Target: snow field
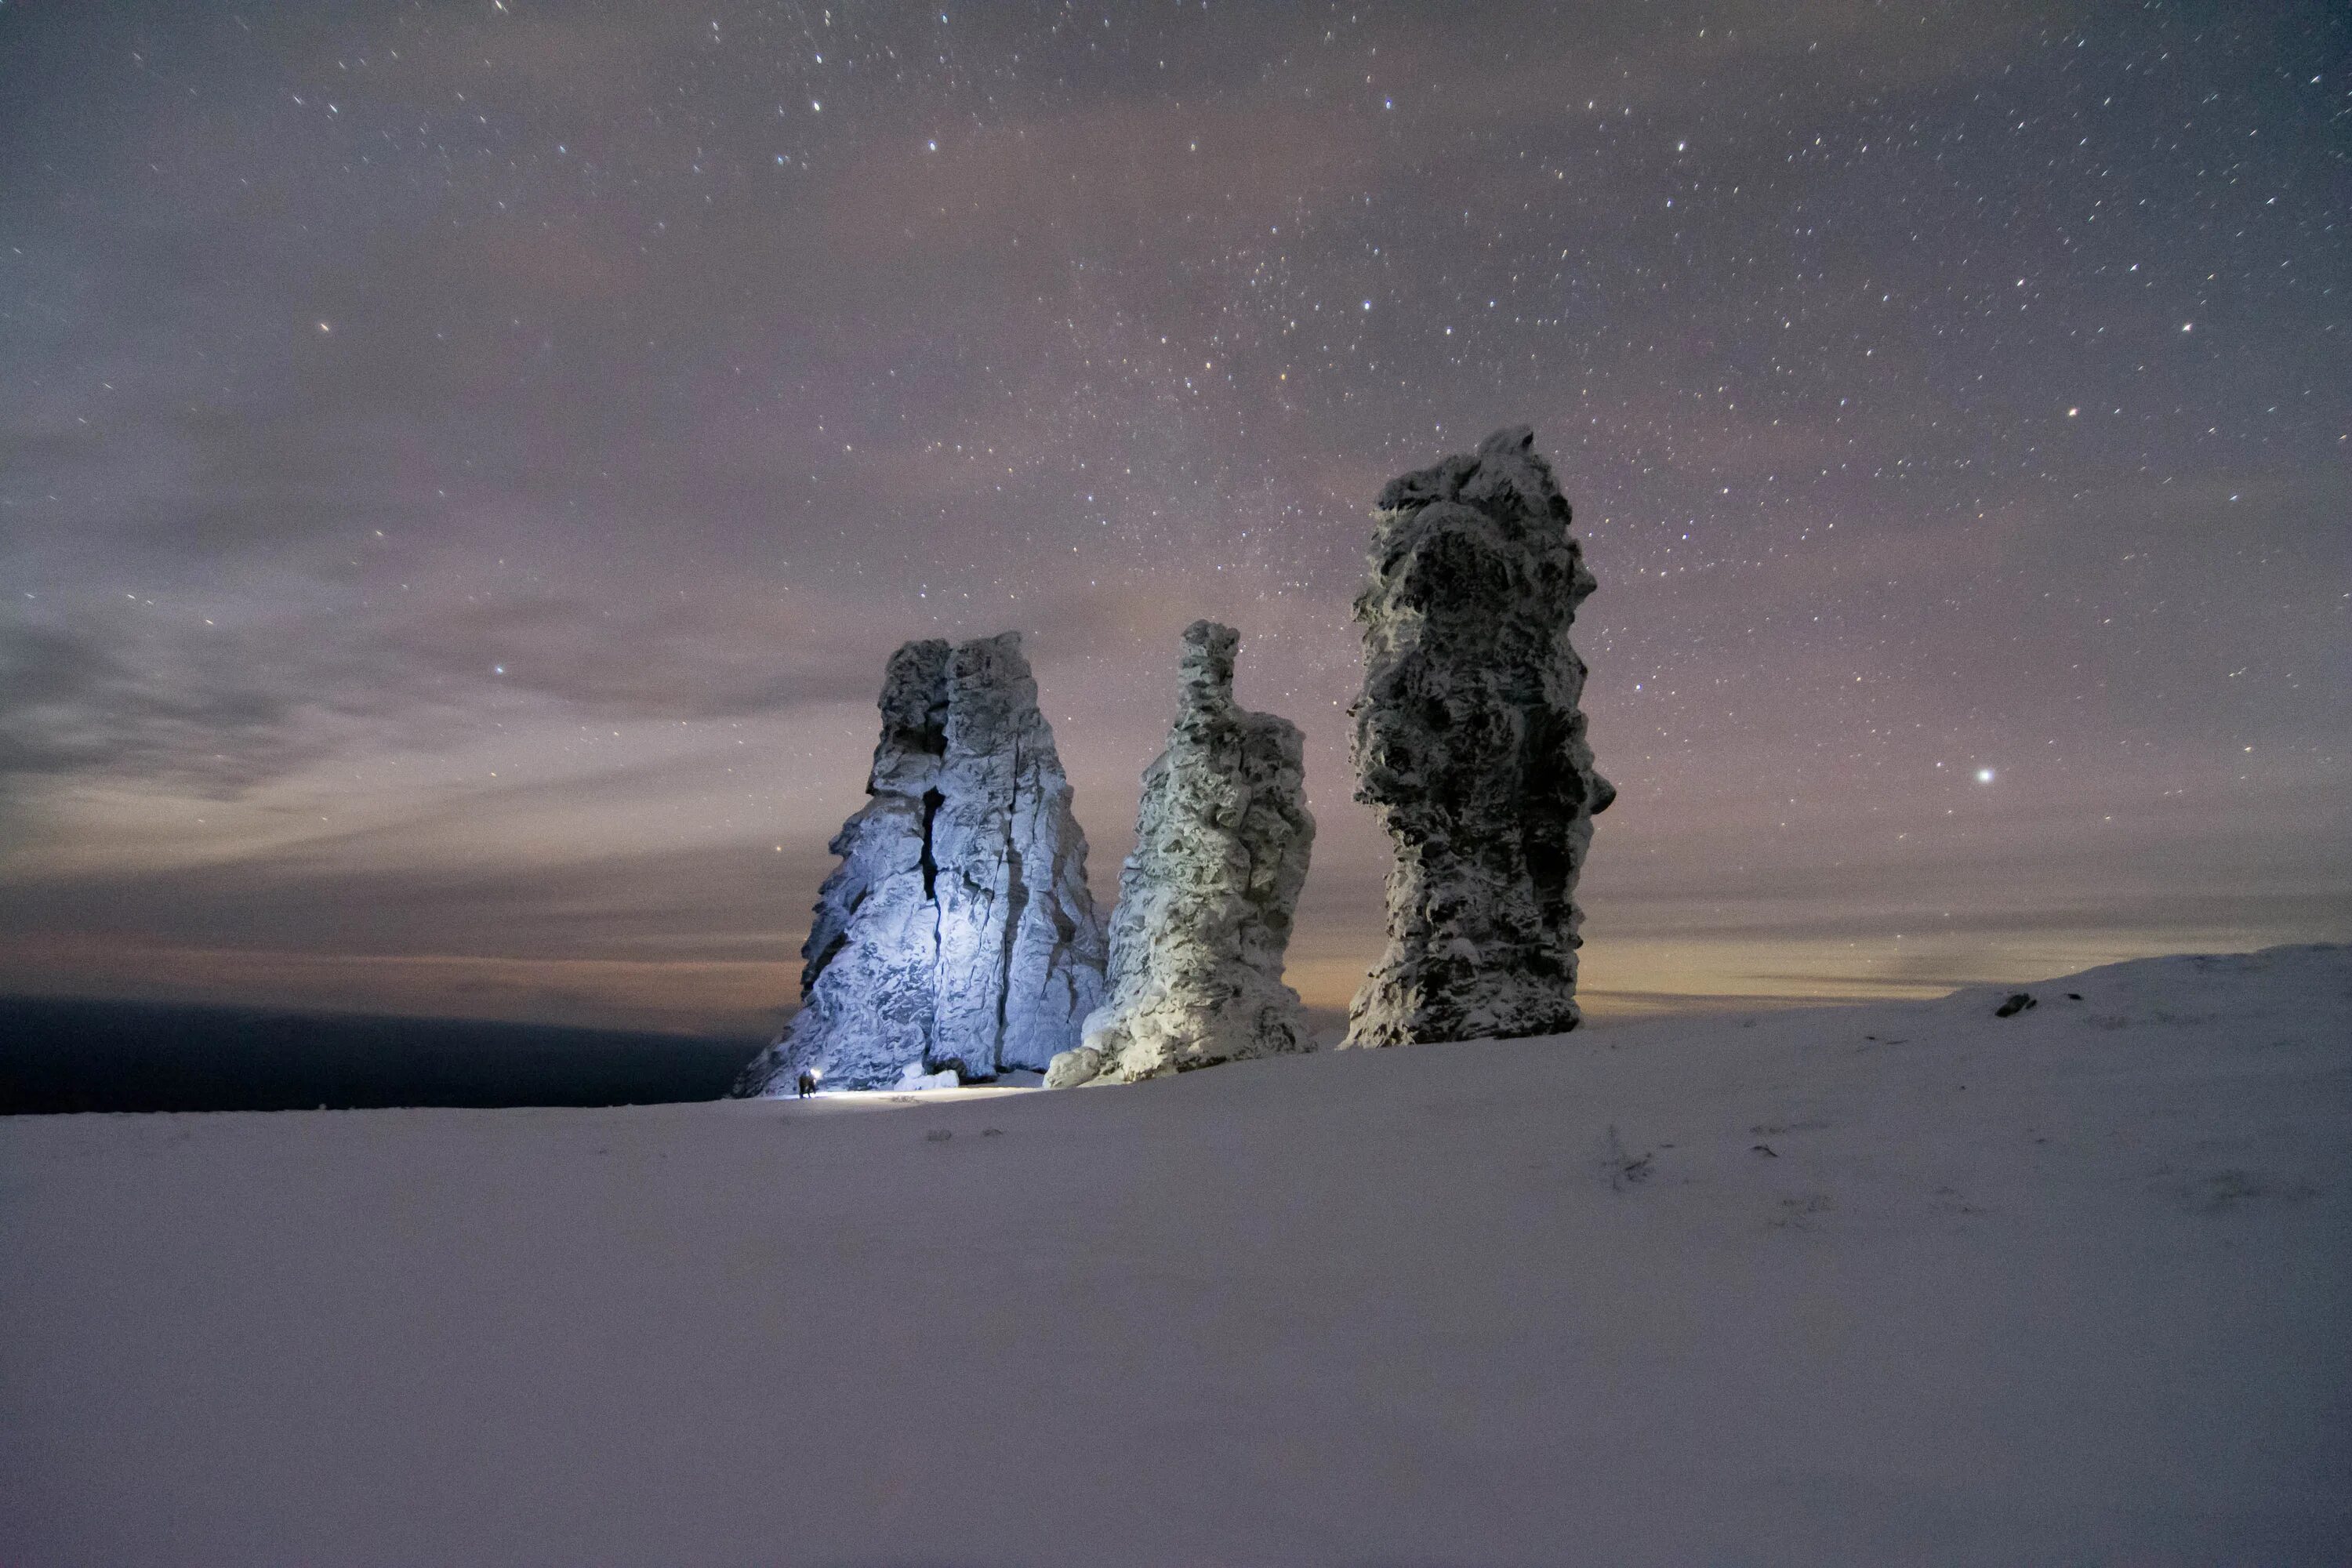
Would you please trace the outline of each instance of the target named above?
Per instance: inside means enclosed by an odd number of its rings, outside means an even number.
[[[1991,989],[1922,1003],[1647,1021],[1533,1040],[1271,1058],[1131,1087],[585,1110],[27,1118],[0,1122],[0,1563],[2331,1563],[2352,1550],[2352,949],[2128,963],[2032,987],[2040,1005],[1998,1020]]]

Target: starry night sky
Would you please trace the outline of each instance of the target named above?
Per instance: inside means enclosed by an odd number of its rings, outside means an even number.
[[[257,1001],[684,1028],[760,1029],[789,1000],[828,836],[861,801],[882,659],[903,638],[1024,630],[1108,897],[1172,700],[1179,628],[1204,614],[1243,629],[1241,697],[1303,725],[1320,837],[1290,974],[1313,1005],[1341,1005],[1377,946],[1386,847],[1349,793],[1343,710],[1361,674],[1350,601],[1381,482],[1522,422],[1557,465],[1599,586],[1577,626],[1600,766],[1620,787],[1586,873],[1586,994],[1597,1016],[1706,999],[1912,994],[2149,952],[2352,937],[2352,12],[2336,4],[1765,4],[822,6],[626,3],[0,5],[0,988]]]

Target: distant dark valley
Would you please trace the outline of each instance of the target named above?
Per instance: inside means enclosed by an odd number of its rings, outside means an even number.
[[[257,1110],[415,1107],[597,1106],[718,1099],[762,1042],[455,1019],[319,1014],[157,1003],[0,996],[0,1113]]]

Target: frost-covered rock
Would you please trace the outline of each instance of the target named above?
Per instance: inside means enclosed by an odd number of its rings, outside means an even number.
[[[1301,731],[1283,718],[1240,709],[1232,689],[1237,632],[1202,620],[1184,632],[1181,704],[1166,749],[1145,771],[1135,850],[1125,863],[1110,934],[1110,995],[1085,1022],[1081,1047],[1055,1058],[1045,1081],[1052,1088],[1156,1077],[1232,1059],[1312,1049],[1297,995],[1280,979],[1296,900],[1306,876],[1316,826],[1305,805]]]
[[[1371,805],[1397,849],[1387,888],[1387,949],[1352,1005],[1348,1046],[1537,1036],[1574,1028],[1579,913],[1572,897],[1598,814],[1616,793],[1595,771],[1579,702],[1587,669],[1569,642],[1575,608],[1596,586],[1569,531],[1570,509],[1526,426],[1497,431],[1477,448],[1392,480],[1379,496],[1370,577],[1353,606],[1365,633],[1365,689],[1352,710],[1359,799]]]
[[[939,1002],[928,1059],[934,1070],[953,1066],[965,1080],[992,1079],[1003,1068],[1044,1069],[1072,1040],[1102,994],[1106,938],[1086,879],[1086,837],[1070,810],[1071,793],[1016,633],[959,645],[950,661],[941,798],[931,833],[940,918]]]
[[[777,1042],[747,1067],[734,1089],[739,1095],[787,1094],[803,1070],[814,1070],[833,1088],[893,1085],[907,1066],[925,1063],[936,1004],[938,919],[929,843],[945,752],[950,644],[919,640],[898,647],[887,662],[880,703],[882,727],[867,785],[869,802],[847,821],[828,847],[842,858],[821,889],[811,931],[803,948],[802,1006]]]
[[[1073,1088],[1095,1081],[1102,1074],[1103,1054],[1098,1048],[1082,1044],[1071,1050],[1058,1054],[1050,1065],[1044,1079],[1044,1087],[1050,1089]]]
[[[1086,838],[1070,810],[1071,793],[1016,633],[955,645],[935,640],[909,642],[890,657],[881,699],[882,731],[867,788],[871,798],[830,845],[842,861],[824,884],[803,954],[803,1006],[773,1045],[744,1070],[735,1093],[785,1095],[804,1069],[831,1088],[895,1088],[908,1073],[985,1081],[1006,1068],[1041,1069],[1071,1044],[1102,992],[1106,937],[1085,879]]]

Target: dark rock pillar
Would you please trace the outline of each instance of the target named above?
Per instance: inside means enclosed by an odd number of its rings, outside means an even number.
[[[1353,607],[1365,631],[1365,689],[1352,710],[1359,799],[1371,805],[1397,850],[1387,889],[1387,949],[1352,1005],[1347,1045],[1370,1046],[1549,1034],[1575,1028],[1580,912],[1572,898],[1597,815],[1615,795],[1595,770],[1579,703],[1587,669],[1569,642],[1575,609],[1596,585],[1569,530],[1570,510],[1527,427],[1498,431],[1477,448],[1392,480],[1379,496],[1370,577]]]

